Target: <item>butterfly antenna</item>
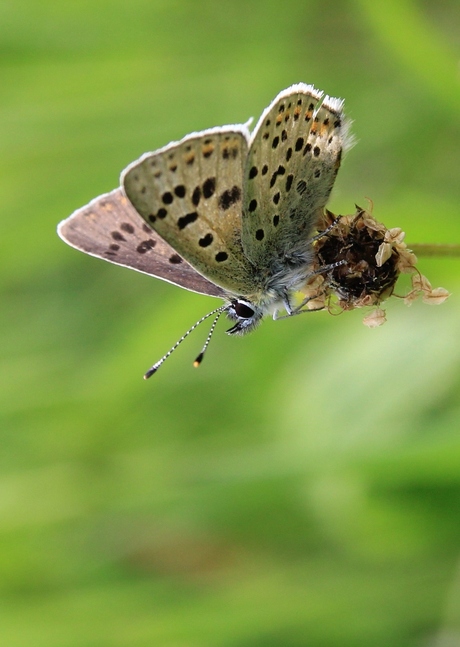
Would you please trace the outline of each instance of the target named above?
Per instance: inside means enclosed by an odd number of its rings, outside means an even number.
[[[220,315],[224,310],[228,309],[228,305],[224,305],[208,313],[199,320],[175,343],[169,351],[146,372],[143,379],[149,379],[159,368],[163,363],[176,349],[184,340],[192,332],[202,323],[211,316],[212,316],[218,313],[216,318],[212,326],[210,333],[203,349],[199,356],[200,360],[196,359],[195,364],[197,365],[201,362],[202,356],[209,342],[210,337],[214,329]],[[198,364],[196,364],[197,360]]]
[[[341,215],[334,217],[334,214],[333,214],[327,210],[327,215],[334,218],[333,222],[325,229],[321,231],[316,235],[309,239],[309,242],[312,243],[320,239],[325,236],[338,225],[342,217]]]
[[[222,308],[218,313],[213,322],[206,340],[204,345],[201,351],[193,363],[193,367],[198,367],[201,363],[203,359],[206,350],[208,346],[220,316],[224,310]]]

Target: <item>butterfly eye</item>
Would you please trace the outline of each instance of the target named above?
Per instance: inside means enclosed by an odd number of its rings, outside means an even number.
[[[245,303],[241,301],[235,301],[233,305],[234,305],[234,309],[237,316],[244,319],[250,319],[254,314],[254,310]]]

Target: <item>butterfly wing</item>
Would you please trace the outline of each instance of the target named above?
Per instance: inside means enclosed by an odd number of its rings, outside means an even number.
[[[317,220],[329,197],[340,163],[342,149],[347,140],[347,125],[342,109],[342,101],[327,97],[322,101],[323,93],[306,84],[297,84],[281,92],[263,113],[252,135],[245,174],[246,191],[244,200],[242,238],[244,250],[249,259],[259,267],[266,267],[269,258],[282,258],[303,245],[311,236]]]
[[[192,291],[203,294],[218,297],[225,296],[224,291],[206,279],[197,272],[169,245],[145,223],[119,188],[107,194],[98,197],[63,221],[58,225],[58,234],[65,242],[79,250],[114,263],[151,275]]]
[[[201,274],[221,287],[234,294],[248,294],[251,290],[251,268],[243,252],[241,242],[241,222],[243,191],[243,176],[248,148],[249,133],[245,125],[216,128],[192,134],[157,151],[145,154],[122,173],[121,182],[126,194],[138,212],[148,224]]]

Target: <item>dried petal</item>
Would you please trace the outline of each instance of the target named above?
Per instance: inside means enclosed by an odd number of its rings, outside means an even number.
[[[366,294],[361,297],[361,298],[357,299],[355,303],[355,307],[366,307],[373,306],[377,304],[379,300],[376,294]]]
[[[412,272],[417,262],[417,257],[408,249],[401,249],[397,246],[398,255],[399,257],[396,265],[398,270],[403,273],[408,273]]]
[[[324,277],[321,275],[313,275],[307,282],[303,288],[301,289],[301,293],[306,297],[316,297],[321,290],[321,286],[323,285],[324,281]]]
[[[384,240],[395,245],[398,244],[402,244],[405,237],[405,233],[402,229],[398,227],[393,227],[395,228],[390,229],[385,232],[385,236]]]
[[[387,230],[385,226],[377,221],[369,214],[365,212],[361,220],[364,226],[374,231],[379,232],[386,232]]]
[[[314,310],[321,309],[325,308],[326,304],[326,297],[323,293],[323,295],[319,295],[315,298],[311,299],[306,305],[307,310]]]
[[[416,290],[427,292],[431,292],[432,288],[430,281],[424,276],[418,273],[415,273],[412,278],[412,285],[415,291]]]
[[[381,267],[392,255],[392,247],[390,243],[384,241],[380,246],[375,256],[376,262],[378,267]]]
[[[450,295],[448,291],[440,287],[441,288],[436,288],[425,294],[422,299],[424,303],[431,305],[439,305],[445,302]]]
[[[386,321],[385,311],[379,308],[378,308],[363,318],[363,324],[370,328],[375,328],[383,325]]]
[[[413,302],[417,299],[419,295],[419,291],[415,290],[411,290],[408,294],[406,294],[404,298],[404,302],[407,306],[411,306]]]

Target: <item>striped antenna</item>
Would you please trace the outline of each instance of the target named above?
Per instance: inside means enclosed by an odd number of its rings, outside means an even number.
[[[197,366],[200,364],[209,341],[216,324],[219,317],[229,306],[226,304],[208,313],[199,320],[175,343],[169,351],[146,372],[143,379],[149,379],[159,368],[164,362],[176,349],[190,333],[194,331],[198,326],[211,316],[215,315],[217,312],[217,316],[211,328],[211,331],[201,352],[197,359],[195,360],[194,365]]]
[[[219,318],[223,311],[221,308],[220,310],[215,318],[211,327],[207,338],[203,347],[201,351],[193,363],[193,367],[198,367],[201,363],[203,359],[206,350],[208,346]]]

